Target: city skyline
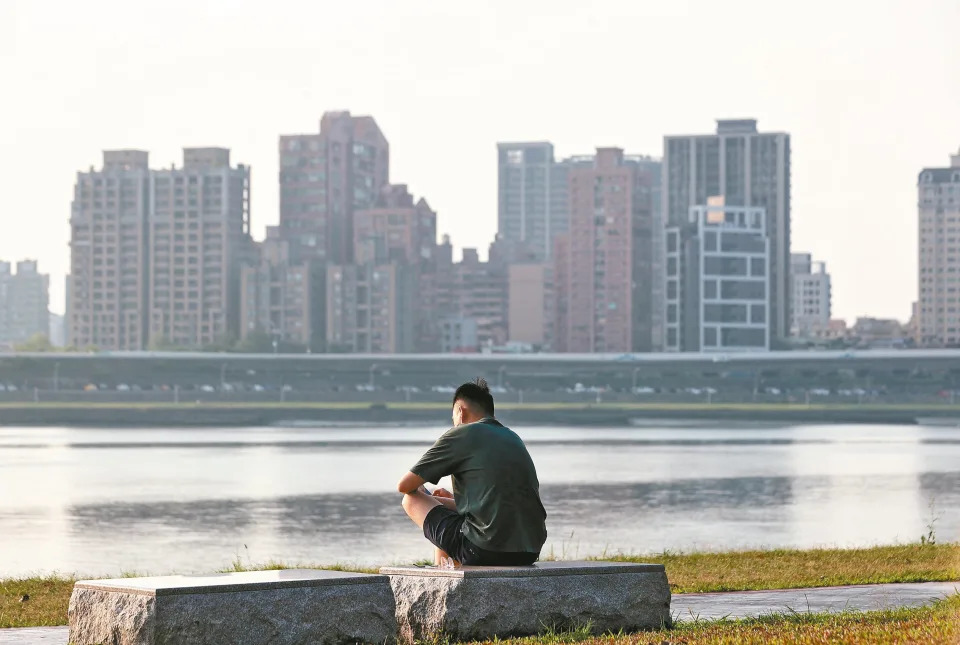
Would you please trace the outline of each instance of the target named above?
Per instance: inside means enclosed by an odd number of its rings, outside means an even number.
[[[894,3],[864,22],[857,9],[830,5],[831,24],[823,25],[810,9],[791,17],[753,1],[722,8],[693,2],[662,7],[608,4],[614,10],[587,13],[575,4],[528,5],[509,14],[504,3],[480,9],[439,5],[400,9],[386,4],[367,17],[362,47],[355,43],[361,9],[340,6],[326,15],[319,33],[305,41],[308,8],[272,14],[269,22],[245,7],[228,12],[221,3],[199,3],[190,25],[174,20],[177,11],[148,16],[122,3],[100,2],[84,9],[67,5],[52,13],[18,1],[0,8],[0,63],[12,69],[11,88],[26,100],[3,107],[14,127],[1,134],[0,172],[12,180],[0,203],[9,220],[36,223],[0,236],[0,258],[37,258],[50,274],[52,311],[63,311],[63,276],[69,261],[69,201],[74,173],[98,161],[101,149],[134,148],[150,150],[158,168],[177,160],[180,147],[215,145],[232,148],[234,160],[253,167],[253,233],[258,240],[279,218],[276,147],[281,133],[315,132],[322,112],[341,108],[376,117],[392,147],[391,180],[427,197],[438,214],[438,233],[450,233],[456,246],[486,249],[497,228],[496,144],[503,141],[550,140],[559,159],[611,144],[636,153],[663,156],[663,135],[708,132],[717,118],[757,118],[765,129],[791,132],[794,150],[792,251],[808,252],[831,265],[835,316],[850,320],[861,314],[907,320],[917,289],[916,175],[921,168],[935,166],[960,143],[960,126],[949,117],[960,109],[960,88],[944,80],[960,59],[960,50],[946,28],[960,12],[952,2]],[[671,55],[669,64],[644,69],[650,91],[610,85],[610,79],[639,64],[601,66],[602,61],[652,60],[676,38],[688,49]],[[751,15],[754,38],[717,48],[709,36],[738,25],[737,12]],[[718,72],[734,66],[739,75],[703,74],[702,58],[708,50]],[[582,85],[582,99],[559,90],[571,74]],[[479,28],[463,35],[456,27],[466,19]],[[219,30],[231,37],[206,40],[205,33]],[[181,46],[173,51],[158,44],[176,39]],[[546,32],[560,36],[547,42],[533,36]],[[97,9],[109,12],[109,20],[96,21]],[[889,46],[909,38],[910,47]]]

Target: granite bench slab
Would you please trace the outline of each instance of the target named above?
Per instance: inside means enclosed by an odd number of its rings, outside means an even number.
[[[551,628],[560,629],[580,628],[588,625],[594,633],[629,631],[660,628],[671,624],[669,586],[663,565],[584,561],[580,562],[543,562],[523,567],[464,567],[453,569],[410,567],[386,567],[379,571],[389,577],[395,598],[399,640],[406,642],[445,637],[457,640],[468,640],[537,634]]]
[[[309,643],[389,643],[395,641],[397,629],[393,594],[387,576],[320,570],[281,570],[189,576],[175,576],[79,581],[75,584],[68,608],[69,636],[71,645],[181,645],[187,643],[203,643],[209,645],[297,645]]]

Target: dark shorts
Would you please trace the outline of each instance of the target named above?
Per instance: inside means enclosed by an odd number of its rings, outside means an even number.
[[[521,566],[534,564],[539,557],[539,553],[515,552],[497,552],[483,549],[471,543],[461,532],[465,517],[445,506],[437,506],[430,511],[425,518],[423,526],[424,535],[433,544],[445,552],[456,561],[464,565],[481,566]]]

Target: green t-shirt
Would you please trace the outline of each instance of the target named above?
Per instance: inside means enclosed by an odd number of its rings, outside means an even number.
[[[485,418],[480,421],[455,427],[445,432],[410,471],[435,485],[445,475],[452,475],[453,492],[458,512],[464,516],[463,534],[472,543],[480,548],[496,552],[539,553],[546,539],[546,513],[539,496],[539,483],[533,462],[523,442],[518,435],[493,418]]]

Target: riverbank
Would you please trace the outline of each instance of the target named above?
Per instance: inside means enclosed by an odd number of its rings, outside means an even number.
[[[661,563],[665,565],[674,594],[723,591],[826,587],[830,586],[937,581],[960,581],[960,544],[930,545],[911,544],[856,549],[778,550],[716,553],[664,554],[644,556],[623,555],[605,556],[599,559]],[[66,611],[75,576],[50,575],[38,577],[0,580],[0,628],[66,625]],[[274,569],[297,567],[332,568],[298,563],[268,563],[260,567],[238,562],[229,570]],[[339,565],[340,569],[367,572],[376,570]],[[25,594],[30,600],[20,602]]]
[[[35,426],[135,427],[244,426],[285,425],[444,423],[449,415],[449,404],[443,403],[284,402],[110,403],[0,403],[0,425]],[[643,424],[650,421],[703,422],[744,421],[779,424],[816,423],[856,424],[917,424],[921,418],[926,423],[960,426],[960,405],[858,404],[700,403],[502,403],[497,406],[498,416],[506,422],[521,425],[620,426]]]

